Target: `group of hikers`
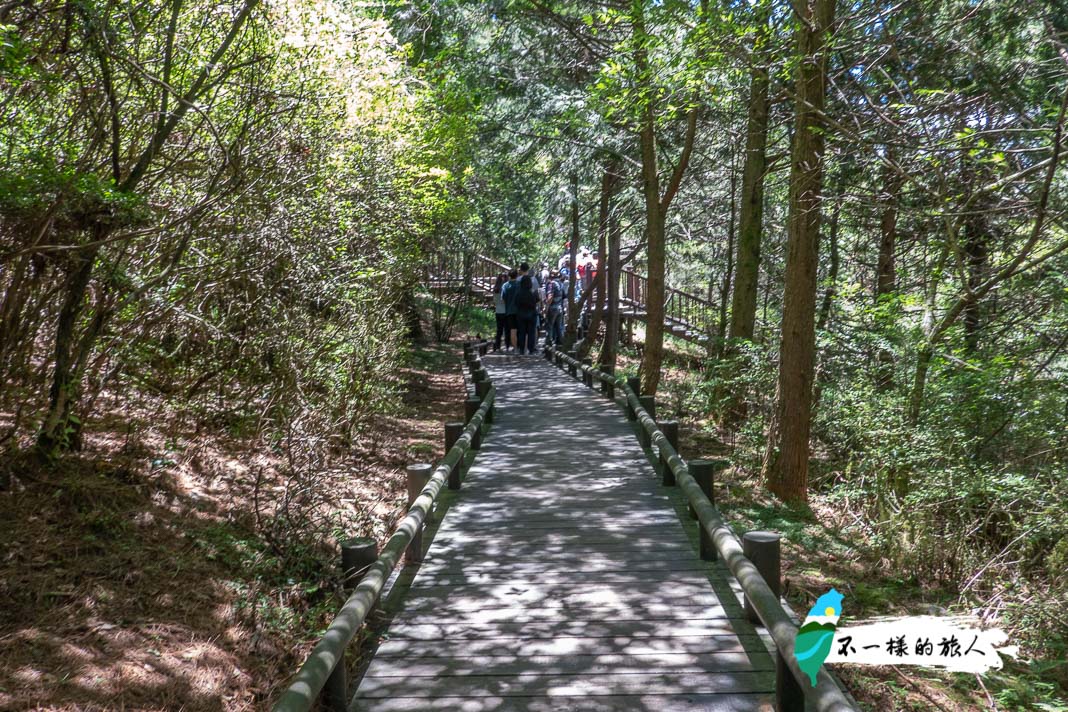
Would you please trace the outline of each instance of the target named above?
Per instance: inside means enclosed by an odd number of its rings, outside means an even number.
[[[493,290],[496,321],[496,334],[492,350],[499,351],[503,342],[505,351],[514,351],[520,355],[536,353],[537,335],[540,327],[544,325],[546,345],[562,341],[568,283],[564,274],[557,270],[542,269],[540,277],[531,272],[529,264],[524,262],[515,270],[498,274]]]

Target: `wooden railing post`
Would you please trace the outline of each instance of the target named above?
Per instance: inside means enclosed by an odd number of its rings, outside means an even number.
[[[408,506],[409,510],[429,480],[433,469],[432,465],[424,463],[418,463],[406,467]],[[406,559],[410,562],[418,562],[422,560],[422,526],[418,531],[414,534],[406,552]]]
[[[609,383],[609,379],[605,378],[600,380],[600,392],[602,396],[607,396]],[[607,374],[611,374],[607,367],[599,365],[598,368],[602,373]]]
[[[588,388],[593,389],[593,376],[590,370],[592,367],[592,358],[587,357],[582,359],[582,366],[584,367],[583,374],[584,385]]]
[[[341,545],[341,575],[343,588],[346,594],[351,593],[366,571],[378,557],[378,543],[372,538],[358,537],[346,540]],[[322,707],[330,712],[346,712],[349,700],[346,654],[342,650],[342,654],[328,677],[321,693]]]
[[[717,470],[721,470],[726,466],[726,462],[721,460],[693,460],[688,465],[689,473],[698,484],[710,503],[715,505],[714,490],[714,475]],[[699,550],[702,560],[716,560],[716,552],[715,547],[704,527],[699,527]],[[691,503],[689,509],[690,517],[697,520],[697,514]]]
[[[753,531],[744,534],[742,538],[743,552],[747,558],[751,561],[776,597],[781,596],[781,537],[777,532],[767,531]],[[750,622],[757,625],[761,624],[759,617],[747,596],[744,603],[746,619]]]
[[[481,399],[477,396],[466,399],[465,403],[465,423],[469,423],[481,406]],[[471,450],[480,450],[481,444],[481,428],[475,431],[471,444]]]
[[[640,396],[640,377],[629,377],[626,379],[626,383],[636,396]],[[638,418],[628,399],[628,402],[626,408],[627,419],[632,421]]]
[[[453,422],[446,422],[444,425],[444,446],[446,454],[450,451],[462,435],[465,427],[465,422],[455,421]],[[460,489],[461,484],[463,460],[462,459],[450,468],[448,479],[448,485],[449,489],[456,490]]]
[[[357,537],[343,541],[341,545],[341,561],[343,586],[346,593],[350,593],[363,577],[367,570],[375,561],[378,557],[378,546],[375,539],[368,537]]]
[[[779,533],[771,531],[753,531],[742,535],[743,554],[750,560],[777,599],[781,596],[781,537]],[[776,711],[781,712],[803,712],[805,707],[803,690],[787,664],[781,652],[776,651]],[[747,620],[756,625],[761,625],[760,617],[746,595],[744,604]]]
[[[664,435],[671,447],[677,452],[678,448],[679,425],[677,421],[673,420],[658,421],[657,426]],[[659,464],[661,469],[662,481],[662,486],[676,486],[676,481],[675,476],[669,465],[663,451],[659,457]]]
[[[642,408],[648,413],[649,417],[655,420],[656,416],[656,405],[655,396],[648,395],[646,396],[639,396],[639,400]],[[639,430],[639,440],[643,449],[647,449],[651,447],[651,437],[645,427],[640,425]]]

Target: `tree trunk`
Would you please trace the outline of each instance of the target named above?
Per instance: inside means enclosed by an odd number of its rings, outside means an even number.
[[[834,299],[837,293],[837,280],[840,268],[840,259],[838,241],[838,231],[841,203],[839,199],[835,202],[831,217],[828,239],[830,250],[830,262],[827,277],[827,284],[819,312],[816,329],[824,330],[827,326]]]
[[[646,128],[642,132],[643,176],[646,201],[647,273],[645,301],[646,313],[645,339],[640,371],[642,395],[655,395],[659,382],[663,351],[665,282],[665,225],[659,202],[659,183],[657,175],[656,145],[652,122],[651,110],[648,115]]]
[[[880,220],[880,242],[878,256],[875,298],[876,303],[885,295],[893,293],[896,288],[895,251],[896,247],[896,230],[898,206],[898,195],[901,185],[901,179],[888,162],[884,174],[884,195],[881,202],[883,208]],[[887,147],[887,160],[892,162],[892,151]]]
[[[54,344],[54,365],[49,397],[49,407],[37,439],[38,448],[47,455],[52,456],[60,449],[77,445],[81,426],[72,411],[79,395],[82,371],[97,338],[103,329],[110,314],[102,300],[95,317],[79,340],[75,332],[83,309],[96,260],[101,249],[98,245],[75,257],[77,266],[71,277],[58,319]],[[190,109],[197,105],[200,97],[212,87],[210,80],[225,66],[223,61],[260,0],[245,0],[240,10],[231,22],[227,33],[206,62],[201,67],[179,102],[168,113],[165,121],[161,119],[126,177],[120,183],[118,119],[118,104],[111,102],[112,149],[110,159],[113,180],[121,192],[133,193],[139,186],[168,140]],[[104,244],[113,227],[99,222],[92,229],[91,242],[97,245]],[[175,89],[165,85],[161,90],[163,97]],[[170,63],[164,69],[164,76],[169,76]],[[172,13],[172,34],[177,15]],[[102,72],[108,74],[110,70],[102,65]],[[100,54],[100,62],[106,62],[105,55]],[[132,147],[124,153],[131,155]]]
[[[575,288],[577,281],[577,257],[579,237],[579,211],[578,178],[577,173],[571,173],[571,186],[572,196],[570,220],[571,224],[571,235],[569,245],[569,261],[568,290],[565,302],[567,309],[567,322],[564,334],[563,345],[565,349],[570,349],[576,341],[580,305],[574,300]]]
[[[896,251],[898,200],[902,180],[894,169],[892,149],[888,146],[886,150],[886,164],[884,174],[884,187],[885,193],[881,201],[883,208],[880,220],[880,238],[877,267],[875,295],[875,302],[877,306],[881,299],[894,293],[896,289],[896,269],[895,265]],[[876,355],[875,384],[878,391],[887,391],[893,388],[894,384],[893,364],[894,360],[892,352],[886,348],[880,348]]]
[[[642,114],[639,136],[645,209],[645,234],[647,242],[647,275],[645,299],[646,315],[646,331],[644,348],[640,368],[641,388],[642,394],[655,395],[659,382],[663,345],[664,311],[665,228],[661,205],[655,126],[656,118],[652,76],[645,44],[645,26],[642,2],[633,2],[632,7],[635,36],[639,44],[635,52],[636,83],[641,94]]]
[[[589,354],[599,330],[605,305],[605,274],[607,238],[614,194],[617,190],[619,179],[619,160],[613,156],[606,160],[601,186],[598,220],[598,259],[596,279],[591,285],[591,289],[595,291],[596,299],[593,310],[588,334],[582,346],[580,355],[583,359]]]
[[[730,325],[728,338],[752,340],[754,335],[761,247],[765,173],[767,164],[766,154],[769,108],[769,64],[767,46],[770,3],[763,2],[755,20],[758,29],[751,58],[751,76],[741,197],[740,220]]]
[[[988,276],[987,266],[989,251],[987,243],[987,228],[982,214],[973,214],[966,217],[964,223],[964,249],[967,269],[968,291],[975,292]],[[964,341],[967,352],[972,353],[978,349],[980,333],[983,321],[983,303],[978,297],[969,301],[963,312]]]
[[[734,153],[732,150],[730,189],[730,197],[728,223],[726,256],[727,262],[719,292],[719,313],[718,317],[716,350],[718,357],[723,358],[725,351],[725,342],[727,333],[728,311],[728,302],[731,292],[732,276],[734,268],[734,247],[736,239],[736,226],[735,222],[737,173],[734,160]],[[712,290],[712,282],[709,286],[710,298]],[[755,292],[753,304],[755,316]]]
[[[764,460],[764,475],[769,490],[789,503],[806,502],[815,346],[815,312],[824,138],[821,116],[824,104],[826,77],[826,34],[833,20],[835,0],[806,0],[793,5],[798,16],[797,45],[800,60],[796,85],[796,113],[791,162],[783,320],[781,332],[777,412],[778,438],[770,438]]]
[[[620,267],[620,257],[622,230],[618,217],[614,211],[609,213],[608,254],[606,277],[607,282],[606,289],[607,304],[606,323],[606,335],[598,359],[600,369],[614,372],[616,364],[617,348],[620,332],[619,295]]]
[[[38,448],[45,454],[50,456],[77,443],[79,428],[71,425],[71,410],[77,400],[80,381],[75,372],[75,351],[78,340],[75,334],[76,325],[83,309],[98,250],[94,249],[84,254],[75,253],[76,268],[70,277],[65,298],[58,317],[54,347],[54,365],[49,397],[49,407],[37,439]],[[103,240],[104,229],[100,228],[93,232],[93,242]]]
[[[686,115],[687,123],[682,151],[661,196],[657,157],[655,89],[653,74],[648,61],[643,5],[642,0],[636,0],[631,5],[634,34],[637,41],[634,58],[642,111],[641,128],[639,135],[646,215],[647,258],[646,307],[646,337],[640,371],[642,393],[654,396],[659,383],[663,350],[665,306],[665,229],[668,210],[678,191],[686,171],[695,141],[698,116],[697,96]],[[707,4],[703,3],[702,17],[707,16]]]

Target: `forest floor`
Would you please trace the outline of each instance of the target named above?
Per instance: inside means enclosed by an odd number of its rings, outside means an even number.
[[[81,452],[45,467],[28,454],[2,462],[15,484],[0,499],[0,709],[262,710],[291,675],[342,601],[329,540],[303,549],[279,538],[276,510],[264,503],[280,491],[281,454],[262,440],[175,413],[145,394],[138,410],[98,407]],[[404,464],[443,456],[442,422],[462,416],[463,381],[457,336],[452,344],[418,347],[399,377],[401,404],[394,415],[378,418],[356,447],[331,460],[331,489],[319,508],[319,517],[360,523],[349,535],[388,537],[405,504]]]
[[[749,442],[737,434],[722,431],[707,413],[688,411],[683,404],[694,386],[694,373],[706,357],[692,344],[667,338],[658,402],[658,415],[680,420],[680,455],[685,459],[726,457],[734,463],[715,482],[715,501],[738,533],[762,528],[782,532],[784,594],[801,620],[815,599],[833,586],[845,595],[845,616],[860,619],[883,616],[940,615],[950,613],[957,597],[938,587],[927,586],[895,568],[879,554],[855,520],[864,514],[825,489],[811,492],[809,509],[789,509],[765,492],[758,475],[763,442]],[[862,706],[871,710],[963,712],[967,710],[1044,710],[1048,712],[1068,712],[1068,666],[1063,662],[1025,664],[1007,659],[1005,669],[982,676],[946,672],[930,668],[838,666],[834,671]],[[616,373],[636,375],[640,359],[634,349],[622,348]]]

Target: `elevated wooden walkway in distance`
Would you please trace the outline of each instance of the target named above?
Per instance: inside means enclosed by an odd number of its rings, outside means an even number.
[[[775,663],[745,616],[721,567],[701,561],[691,541],[696,536],[677,488],[663,488],[623,414],[574,381],[566,379],[539,357],[489,356],[483,358],[497,390],[495,423],[442,522],[394,620],[363,677],[353,700],[353,709],[365,711],[454,710],[465,712],[771,710],[774,701]]]
[[[481,255],[438,255],[427,269],[426,287],[437,294],[463,292],[492,304],[492,292],[497,274],[510,270],[506,264]],[[668,287],[664,307],[664,324],[666,333],[693,343],[704,344],[708,342],[717,322],[717,309],[712,302],[697,295]],[[629,269],[621,269],[620,274],[619,309],[621,318],[647,322],[647,278]]]

